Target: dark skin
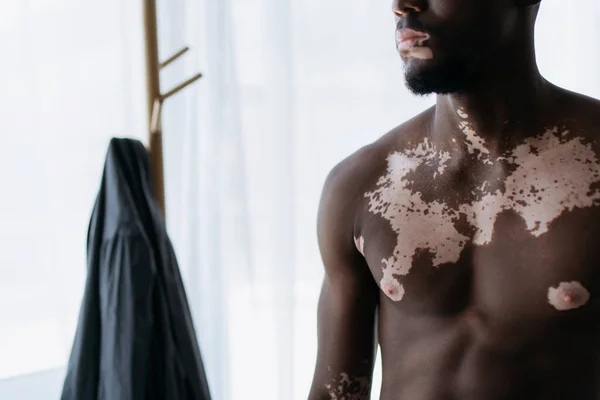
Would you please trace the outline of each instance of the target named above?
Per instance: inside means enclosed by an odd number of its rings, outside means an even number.
[[[452,208],[478,200],[473,190],[485,184],[502,191],[514,168],[510,163],[483,164],[460,138],[458,108],[468,115],[493,158],[508,154],[525,141],[557,126],[570,130],[567,136],[580,138],[600,159],[600,101],[558,88],[544,80],[538,72],[533,44],[533,27],[539,1],[528,0],[395,0],[394,11],[399,28],[409,26],[432,34],[430,44],[435,58],[428,60],[405,58],[407,80],[432,71],[439,76],[456,65],[470,74],[456,73],[450,83],[431,79],[429,92],[438,93],[436,105],[344,160],[330,173],[324,188],[318,218],[318,234],[325,272],[318,313],[318,358],[309,400],[369,400],[376,343],[380,346],[383,370],[381,400],[533,400],[600,400],[600,247],[596,244],[600,233],[600,206],[576,207],[553,219],[546,234],[535,236],[528,232],[525,219],[512,208],[499,212],[493,226],[493,238],[484,245],[474,243],[476,226],[461,217],[454,222],[457,231],[468,238],[457,261],[433,266],[434,254],[426,249],[416,250],[408,274],[399,278],[407,294],[399,301],[393,300],[382,288],[382,260],[390,257],[398,243],[399,233],[393,230],[389,220],[371,211],[366,193],[375,191],[387,170],[389,154],[406,152],[425,140],[451,155],[443,175],[432,181],[431,169],[439,165],[421,165],[410,174],[410,190],[420,193],[425,203],[442,202]],[[579,307],[561,311],[548,303],[548,289],[560,282],[580,281],[590,293],[589,301]],[[561,164],[567,171],[576,160],[563,159]],[[358,249],[356,237],[365,238],[364,249]],[[600,188],[596,181],[586,189],[591,193]],[[574,195],[565,189],[564,198]]]

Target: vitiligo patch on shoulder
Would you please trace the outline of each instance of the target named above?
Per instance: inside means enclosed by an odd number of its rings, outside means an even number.
[[[424,201],[420,192],[412,189],[408,176],[423,165],[437,165],[431,180],[440,179],[446,172],[450,154],[437,148],[425,138],[415,147],[406,151],[393,153],[388,156],[386,174],[379,178],[376,190],[365,194],[369,204],[369,211],[386,219],[397,236],[396,245],[392,254],[381,260],[383,276],[379,283],[382,290],[391,300],[401,301],[406,292],[400,279],[411,271],[414,256],[418,250],[426,250],[431,254],[434,267],[457,262],[464,247],[471,241],[475,245],[484,245],[491,242],[497,217],[502,211],[513,210],[525,220],[526,229],[532,236],[538,237],[548,232],[551,223],[565,212],[598,205],[600,200],[600,192],[591,190],[591,185],[600,181],[600,164],[590,144],[585,144],[582,138],[571,137],[557,128],[547,130],[544,134],[526,140],[509,153],[496,159],[492,158],[484,140],[470,124],[464,111],[457,110],[462,120],[459,126],[464,135],[462,139],[469,153],[484,165],[494,165],[499,162],[510,162],[514,167],[511,174],[506,177],[503,191],[495,190],[484,184],[474,190],[480,194],[477,200],[451,207],[440,200]],[[472,238],[459,233],[454,225],[462,216],[476,232]]]

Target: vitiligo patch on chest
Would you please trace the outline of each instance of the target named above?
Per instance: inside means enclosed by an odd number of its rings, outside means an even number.
[[[450,154],[439,150],[426,139],[413,148],[402,152],[395,152],[388,156],[386,174],[379,179],[375,190],[365,194],[369,204],[369,211],[386,219],[397,236],[396,245],[392,254],[382,260],[383,276],[379,287],[394,301],[401,301],[406,292],[400,277],[408,275],[412,268],[414,256],[418,250],[427,250],[432,256],[433,266],[457,262],[463,249],[470,240],[476,245],[487,245],[492,239],[497,218],[502,211],[513,210],[525,221],[527,231],[536,238],[548,232],[551,223],[564,213],[577,208],[591,207],[599,204],[600,192],[591,189],[592,184],[600,181],[600,164],[591,146],[578,137],[569,137],[568,132],[553,128],[536,137],[528,139],[504,156],[493,160],[483,138],[477,134],[468,121],[465,112],[458,110],[459,116],[464,119],[459,126],[464,135],[463,139],[469,153],[475,155],[478,163],[492,166],[501,161],[511,163],[514,167],[504,182],[504,189],[492,191],[489,185],[482,184],[474,190],[479,192],[478,200],[451,207],[442,201],[424,201],[420,192],[412,189],[408,176],[424,164],[438,166],[430,179],[441,179],[446,172]],[[471,239],[457,231],[455,224],[463,216],[476,232]],[[359,251],[363,252],[364,241],[369,241],[367,237],[362,240]]]
[[[364,256],[364,239],[361,235],[360,237],[357,237],[353,240],[355,241],[355,245],[358,251]]]

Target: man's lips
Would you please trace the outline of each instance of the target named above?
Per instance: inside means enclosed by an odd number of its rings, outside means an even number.
[[[428,47],[422,45],[431,37],[427,33],[406,28],[397,31],[396,40],[397,49],[402,57],[409,57],[421,59],[431,59],[433,56],[432,50]]]
[[[398,45],[409,46],[413,46],[426,40],[430,37],[427,33],[405,28],[398,31],[396,37],[396,41]]]

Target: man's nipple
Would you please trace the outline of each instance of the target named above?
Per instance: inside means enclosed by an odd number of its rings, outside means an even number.
[[[576,280],[571,282],[562,282],[556,287],[550,287],[548,290],[548,302],[556,309],[560,311],[565,311],[575,309],[584,306],[589,301],[590,295],[589,291],[578,282]]]

